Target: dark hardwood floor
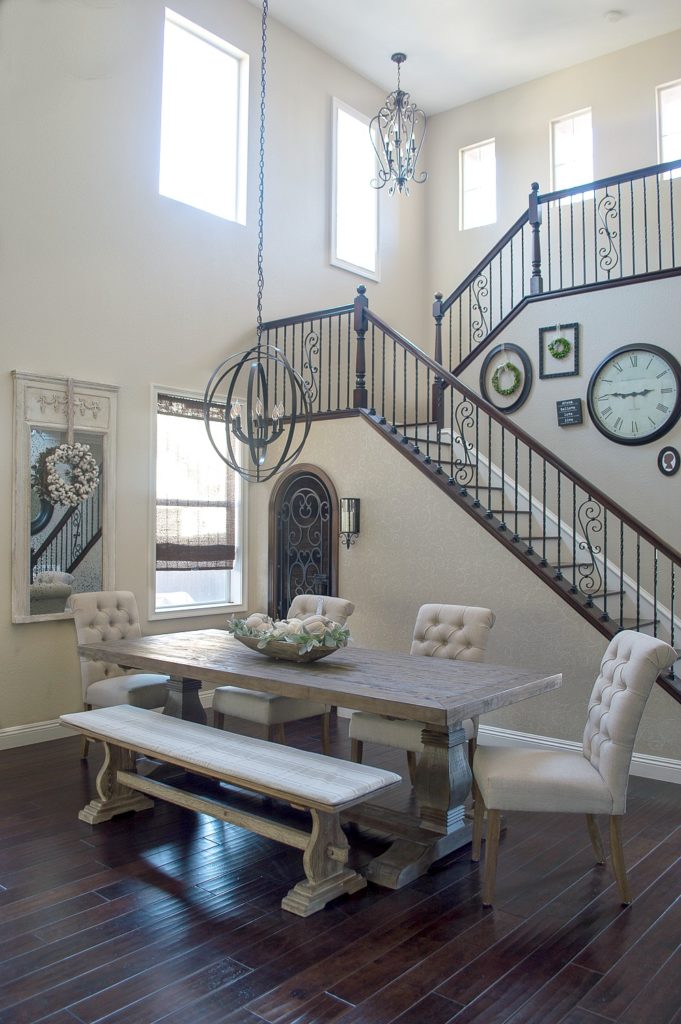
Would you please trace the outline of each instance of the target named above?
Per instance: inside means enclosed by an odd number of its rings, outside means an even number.
[[[95,747],[87,766],[79,762],[79,739],[68,739],[0,753],[0,1024],[95,1024],[263,1024],[387,1024],[396,1020],[403,1024],[681,1024],[681,787],[633,778],[623,836],[635,903],[622,910],[608,871],[595,866],[582,816],[512,814],[500,848],[497,907],[481,909],[479,869],[470,863],[468,847],[439,863],[429,874],[397,893],[373,887],[340,900],[305,921],[279,909],[286,889],[302,878],[301,853],[244,831],[166,804],[92,828],[77,820],[77,812],[90,797],[101,754]],[[369,747],[367,760],[403,771],[401,755]],[[317,738],[301,726],[289,729],[289,742],[314,747]],[[348,756],[344,721],[335,734],[335,751]]]

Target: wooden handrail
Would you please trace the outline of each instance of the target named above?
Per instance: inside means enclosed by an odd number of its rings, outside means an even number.
[[[538,203],[545,204],[586,192],[594,191],[630,181],[639,180],[646,177],[651,177],[665,174],[671,171],[681,168],[681,159],[660,164],[653,165],[633,171],[626,172],[600,179],[591,182],[544,194],[538,195]]]
[[[496,244],[447,298],[443,300],[441,310],[443,315],[464,291],[470,286],[484,269],[522,228],[528,221],[528,211],[525,211],[507,231]]]
[[[591,497],[596,499],[606,509],[614,514],[631,529],[655,547],[668,558],[681,564],[681,552],[674,549],[655,533],[639,522],[617,503],[521,428],[513,423],[490,403],[470,389],[457,378],[370,310],[366,310],[367,320],[384,332],[420,362],[432,370],[442,383],[451,387],[500,424],[506,430],[521,441],[541,458],[575,483]]]
[[[261,325],[263,330],[270,330],[282,327],[289,326],[319,319],[328,319],[348,313],[352,313],[354,305],[350,304],[311,312],[265,322]]]

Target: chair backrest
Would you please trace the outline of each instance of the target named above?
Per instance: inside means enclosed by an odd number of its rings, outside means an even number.
[[[134,594],[126,591],[110,591],[73,594],[67,602],[67,610],[73,611],[77,639],[79,643],[133,639],[141,636],[138,608]],[[113,663],[81,659],[81,673],[84,699],[91,684],[105,678],[127,674],[127,670]]]
[[[489,633],[495,621],[495,615],[490,609],[468,606],[433,604],[427,604],[420,607],[417,617],[410,651],[411,655],[480,662],[484,660]]]
[[[353,603],[343,598],[319,595],[306,594],[296,596],[293,601],[287,613],[287,618],[304,618],[310,615],[324,615],[340,625],[345,625],[346,621],[354,611],[355,607]]]
[[[583,738],[583,754],[599,772],[613,797],[613,814],[623,814],[626,808],[626,796],[630,765],[636,735],[646,702],[658,674],[673,664],[677,656],[673,648],[661,640],[635,631],[626,630],[617,634],[610,642],[605,652],[589,703],[587,720]]]

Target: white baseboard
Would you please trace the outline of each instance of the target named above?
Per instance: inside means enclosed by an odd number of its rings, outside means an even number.
[[[479,742],[492,746],[509,746],[570,751],[581,751],[581,743],[490,726],[481,725],[479,731]],[[56,720],[0,729],[0,750],[10,749],[27,745],[65,738],[73,734]],[[634,752],[630,774],[637,776],[681,784],[681,760]],[[210,707],[212,700],[212,690],[200,692],[199,696],[203,707]]]
[[[520,732],[492,726],[480,725],[479,732],[479,742],[491,746],[508,746],[567,751],[581,751],[582,743]],[[634,752],[631,767],[631,775],[654,779],[660,781],[681,783],[681,760]]]

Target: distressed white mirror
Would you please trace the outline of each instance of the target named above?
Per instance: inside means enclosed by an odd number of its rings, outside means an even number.
[[[117,388],[113,386],[13,372],[15,409],[13,537],[13,589],[12,620],[22,622],[70,617],[65,608],[70,593],[111,589],[113,585],[113,510]]]

